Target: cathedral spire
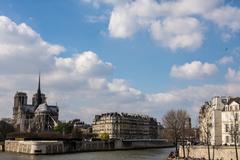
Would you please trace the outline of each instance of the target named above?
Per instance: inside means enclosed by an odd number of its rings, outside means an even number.
[[[41,89],[40,76],[40,71],[39,73],[39,77],[38,84],[37,97],[37,105],[40,105],[42,102],[42,98]]]
[[[41,95],[41,88],[40,84],[41,86],[40,81],[40,71],[39,73],[39,77],[38,84],[38,88],[37,93],[40,93]]]

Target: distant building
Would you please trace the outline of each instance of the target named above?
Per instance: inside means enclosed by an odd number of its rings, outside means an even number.
[[[92,130],[94,135],[95,134],[101,135],[99,134],[105,133],[109,134],[109,137],[113,139],[156,139],[158,135],[158,124],[155,118],[154,118],[147,116],[123,113],[104,113],[106,114],[96,115],[92,125]]]
[[[159,121],[157,127],[157,131],[158,135],[157,133],[157,138],[160,139],[164,138],[164,130],[165,130],[163,126]]]
[[[240,97],[215,97],[210,101],[205,103],[201,108],[199,114],[199,123],[200,137],[200,141],[207,143],[207,137],[211,138],[210,139],[210,143],[213,145],[233,145],[234,143],[233,135],[232,133],[235,129],[238,134],[237,141],[239,145],[240,143],[240,136],[239,129],[240,121],[239,117],[240,113]]]
[[[69,122],[73,124],[73,129],[77,132],[79,132],[83,134],[88,134],[92,133],[92,126],[88,124],[85,123],[79,119],[75,119]]]
[[[40,80],[40,74],[39,77],[38,88],[37,93],[34,94],[32,98],[32,104],[27,104],[27,102],[28,98],[26,93],[24,92],[17,92],[14,97],[13,118],[13,123],[15,127],[16,128],[21,132],[38,132],[52,130],[54,126],[57,122],[58,120],[59,110],[57,106],[47,104],[45,94],[41,93]]]

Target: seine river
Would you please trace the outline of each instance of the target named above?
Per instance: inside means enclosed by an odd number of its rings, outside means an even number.
[[[99,152],[94,152],[76,153],[72,154],[52,155],[44,155],[38,156],[19,154],[13,153],[9,153],[5,152],[5,153],[0,152],[0,160],[166,160],[167,156],[168,156],[169,152],[174,150],[174,148],[166,148],[162,149],[153,149],[137,150],[119,151]]]

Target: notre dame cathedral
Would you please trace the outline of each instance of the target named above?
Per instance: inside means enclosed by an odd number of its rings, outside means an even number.
[[[37,93],[34,94],[32,98],[32,104],[27,103],[28,99],[27,94],[24,92],[17,92],[14,97],[13,118],[15,128],[16,128],[21,132],[36,132],[49,131],[51,130],[57,125],[59,112],[58,106],[49,105],[47,104],[45,94],[41,93],[40,78],[40,74],[39,77]]]

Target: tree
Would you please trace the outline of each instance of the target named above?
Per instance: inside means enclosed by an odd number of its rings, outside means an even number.
[[[72,133],[73,129],[73,124],[69,122],[67,123],[63,122],[65,123],[59,123],[54,129],[54,131],[56,131],[63,134],[63,135]]]
[[[12,132],[14,132],[14,127],[10,124],[4,121],[0,121],[0,137],[1,135],[3,139],[6,139],[7,135],[8,134]]]
[[[104,141],[110,140],[109,139],[109,134],[107,133],[101,133],[100,135],[100,139]]]
[[[239,136],[240,134],[239,130],[238,117],[238,113],[237,113],[234,111],[232,111],[232,117],[231,121],[232,121],[231,127],[229,132],[231,136],[234,143],[236,158],[236,160],[240,159],[238,157],[238,153],[237,144],[239,140]]]
[[[205,142],[206,145],[207,143],[208,158],[209,160],[211,159],[210,152],[210,146],[211,132],[210,130],[212,126],[211,119],[211,115],[210,108],[209,104],[206,104],[202,106],[200,110],[199,117],[199,125],[202,137],[202,138]]]
[[[180,145],[181,144],[182,146],[184,159],[185,157],[185,146],[186,142],[187,128],[188,130],[190,126],[189,123],[189,117],[186,111],[184,110],[172,110],[168,112],[163,116],[162,121],[165,128],[169,129],[170,135],[171,135],[171,139],[174,141],[175,145],[176,153],[178,153],[178,146],[177,146],[179,141],[181,141]]]

